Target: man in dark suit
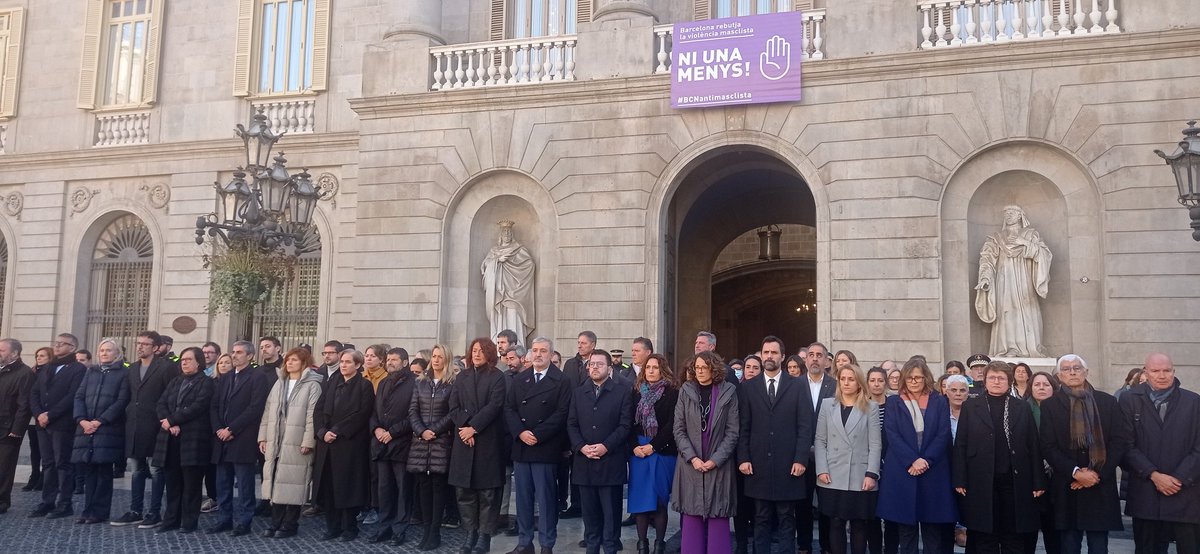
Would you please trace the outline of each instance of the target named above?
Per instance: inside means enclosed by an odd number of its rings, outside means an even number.
[[[577,336],[577,354],[563,363],[562,370],[565,378],[573,390],[588,380],[588,373],[587,364],[591,354],[595,349],[598,340],[595,333],[585,329]],[[560,517],[564,519],[579,517],[581,513],[579,503],[579,495],[578,486],[574,484],[571,478],[573,464],[571,456],[567,456],[562,460],[558,475],[559,507],[561,508]],[[570,497],[570,507],[567,507],[568,493]]]
[[[413,433],[408,415],[415,384],[415,377],[403,360],[408,355],[402,348],[392,348],[387,352],[385,365],[389,374],[379,384],[375,398],[375,407],[370,422],[373,437],[372,446],[372,461],[376,466],[378,478],[379,520],[379,531],[368,541],[376,544],[387,540],[391,546],[400,546],[405,542],[407,530],[410,524],[412,492],[411,478],[407,471],[407,464]]]
[[[558,496],[556,476],[561,453],[568,448],[566,422],[571,400],[572,388],[561,371],[550,363],[550,354],[553,350],[553,343],[543,336],[533,339],[529,349],[534,365],[513,378],[508,391],[505,413],[509,431],[514,438],[512,452],[517,500],[518,542],[514,554],[533,554],[535,502],[541,518],[537,526],[543,553],[551,552],[556,543],[557,510],[556,505]]]
[[[587,365],[589,381],[575,389],[568,418],[568,432],[573,458],[572,472],[579,487],[587,554],[598,554],[603,546],[604,554],[614,554],[619,548],[620,523],[622,512],[622,486],[627,482],[629,449],[627,442],[633,419],[632,388],[612,378],[611,356],[603,350],[592,350]]]
[[[11,505],[11,493],[22,440],[31,416],[29,397],[36,376],[30,368],[21,361],[22,344],[14,338],[0,339],[0,514],[6,513]]]
[[[803,385],[802,405],[811,410],[811,425],[807,439],[810,446],[815,439],[816,419],[825,400],[834,397],[837,381],[825,371],[829,363],[827,346],[819,342],[813,342],[808,348],[805,360],[807,378],[801,380]],[[798,551],[806,554],[811,549],[814,517],[818,522],[818,541],[822,552],[829,552],[829,518],[821,514],[815,514],[810,500],[797,504],[797,543]],[[807,472],[806,477],[807,498],[811,499],[816,489],[816,472]],[[811,449],[808,463],[810,468],[815,461]]]
[[[801,396],[805,393],[801,382],[782,370],[772,353],[783,353],[783,342],[773,335],[763,339],[763,373],[739,387],[740,432],[738,443],[739,471],[745,476],[744,487],[746,496],[755,500],[754,544],[756,552],[770,552],[774,537],[777,533],[783,552],[795,552],[796,503],[811,498],[805,488],[805,472],[812,465],[810,461],[814,420]]]
[[[110,523],[115,526],[136,525],[143,529],[156,527],[161,524],[161,510],[164,493],[165,481],[162,467],[151,467],[150,460],[153,456],[161,423],[157,415],[157,404],[171,380],[179,374],[175,365],[167,357],[155,355],[162,345],[161,335],[153,330],[139,332],[135,340],[135,352],[138,360],[128,367],[130,400],[126,408],[125,441],[126,458],[132,459],[135,465],[131,478],[131,498],[129,511]],[[148,478],[151,482],[151,497],[148,511],[144,510],[145,485]]]
[[[73,514],[71,497],[74,489],[74,466],[70,461],[73,443],[75,425],[73,415],[75,394],[86,372],[86,367],[75,360],[75,353],[79,343],[78,338],[68,332],[57,336],[52,346],[54,360],[38,374],[31,397],[31,406],[37,422],[43,469],[42,501],[29,516],[56,518],[67,517]]]
[[[249,365],[255,347],[248,341],[237,341],[230,351],[234,369],[219,380],[214,395],[211,419],[217,440],[213,449],[213,463],[217,465],[218,513],[218,523],[207,530],[210,534],[232,530],[235,537],[249,534],[255,507],[255,476],[259,455],[257,436],[270,385],[265,374]],[[233,498],[235,485],[239,496],[236,505]]]

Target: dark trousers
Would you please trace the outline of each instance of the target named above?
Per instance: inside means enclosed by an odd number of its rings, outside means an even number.
[[[1019,554],[1027,552],[1027,538],[1025,534],[1015,533],[987,533],[973,529],[968,531],[967,540],[967,551],[973,554]]]
[[[144,515],[160,515],[165,487],[165,481],[162,467],[152,466],[147,458],[134,458],[135,468],[131,476],[131,494],[130,511]],[[144,511],[144,499],[147,479],[151,481],[151,490],[150,507],[148,511]]]
[[[1082,546],[1084,542],[1085,536],[1089,554],[1099,552],[1108,553],[1108,531],[1100,531],[1062,530],[1060,532],[1062,552],[1066,554],[1080,554],[1082,551]]]
[[[168,527],[177,526],[187,529],[197,529],[202,499],[202,487],[204,475],[207,466],[181,466],[177,464],[173,464],[165,469],[165,486],[167,501],[166,509],[163,519],[163,524]]]
[[[813,500],[816,494],[816,471],[806,471],[805,476],[807,494],[805,499],[795,503],[795,534],[798,550],[812,551],[814,519],[816,523],[819,547],[821,552],[830,552],[829,539],[829,518],[813,508]],[[805,467],[812,468],[814,462],[810,460],[810,463]]]
[[[360,507],[342,508],[336,508],[326,507],[326,512],[325,516],[326,520],[327,532],[330,534],[346,536],[357,536],[359,531],[357,524],[357,516],[360,510]]]
[[[218,524],[232,523],[236,525],[247,526],[251,525],[256,506],[255,483],[256,463],[227,463],[218,464],[217,471],[217,486],[219,510],[218,515]],[[234,497],[235,487],[237,494],[236,502]]]
[[[617,551],[620,534],[620,525],[623,513],[622,504],[622,486],[590,486],[580,485],[581,512],[584,524],[584,536],[589,554],[596,554],[602,550],[607,554],[613,554]]]
[[[74,432],[39,429],[39,445],[41,449],[43,476],[42,505],[54,507],[60,510],[71,510],[74,485],[74,464],[70,462]]]
[[[301,505],[273,504],[272,505],[270,528],[280,531],[297,531],[299,518],[301,513]]]
[[[211,499],[216,500],[217,496],[217,474],[215,465],[210,464],[210,465],[205,466],[204,483],[206,496]]]
[[[883,544],[884,554],[898,554],[899,550],[899,532],[896,522],[883,520]],[[953,543],[953,529],[951,532],[951,540]],[[1051,553],[1046,554],[1058,554],[1057,552]],[[1054,536],[1058,537],[1056,531]]]
[[[9,437],[0,435],[0,509],[8,509],[11,505],[11,494],[15,478],[15,473],[22,439]]]
[[[84,517],[90,517],[105,520],[110,519],[113,491],[113,467],[111,463],[97,464],[81,464],[76,469],[84,476],[84,505],[80,515]]]
[[[418,473],[414,476],[424,523],[424,537],[427,539],[431,537],[440,537],[440,530],[446,497],[447,481],[447,474],[425,473]]]
[[[737,471],[736,476],[736,482],[738,497],[737,510],[733,520],[734,535],[736,550],[742,552],[747,551],[749,544],[753,538],[753,532],[755,509],[754,500],[744,495],[744,475]]]
[[[953,524],[931,523],[922,523],[911,525],[896,523],[898,534],[898,550],[900,554],[917,554],[921,551],[925,554],[953,554]],[[922,548],[918,548],[919,541]]]
[[[868,552],[871,554],[883,554],[884,545],[884,536],[882,522],[878,519],[866,520],[866,532]]]
[[[378,488],[379,526],[380,532],[392,532],[394,536],[401,536],[405,534],[409,525],[412,504],[411,475],[407,473],[405,461],[377,461],[375,465],[378,479]]]
[[[456,488],[456,496],[462,525],[464,529],[470,532],[478,532],[488,535],[493,535],[496,530],[499,511],[497,499],[501,492],[501,487],[489,489],[478,489]]]
[[[847,554],[846,528],[849,524],[849,553],[854,554],[865,554],[867,549],[868,524],[874,524],[878,527],[878,520],[846,520],[838,518],[829,518],[830,524],[830,553],[835,554]]]
[[[755,498],[754,545],[756,554],[760,552],[769,553],[774,539],[777,537],[781,550],[788,553],[796,551],[795,537],[796,527],[795,501],[772,501]]]
[[[558,464],[557,480],[558,500],[558,507],[560,511],[568,508],[568,498],[570,506],[578,507],[580,502],[579,491],[579,487],[572,484],[572,457],[567,457]]]
[[[1135,547],[1135,554],[1165,554],[1168,549],[1171,539],[1174,538],[1177,554],[1197,554],[1200,550],[1200,524],[1141,519],[1135,518],[1133,522],[1133,528]]]
[[[39,436],[39,427],[34,424],[30,424],[25,435],[29,438],[31,475],[28,482],[40,483],[42,479],[41,454]]]
[[[556,476],[558,464],[514,462],[513,471],[515,478],[514,488],[517,505],[517,520],[519,533],[518,546],[532,547],[535,529],[535,505],[540,516],[540,537],[539,544],[543,547],[552,548],[556,545],[558,512],[556,503],[558,495]]]

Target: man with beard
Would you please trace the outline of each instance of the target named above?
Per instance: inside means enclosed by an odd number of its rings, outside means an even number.
[[[281,342],[277,337],[271,336],[264,336],[259,341],[259,349],[261,356],[262,363],[257,367],[268,379],[268,384],[273,384],[278,378],[277,371],[282,363],[281,352],[282,354],[282,346]]]
[[[315,371],[326,378],[335,373],[339,370],[339,355],[343,349],[343,345],[340,341],[334,340],[330,340],[325,343],[321,353],[321,364]]]
[[[627,482],[629,449],[627,443],[633,417],[632,388],[612,378],[611,356],[603,350],[595,350],[590,353],[587,364],[589,380],[574,390],[567,425],[570,446],[573,453],[573,473],[579,486],[587,554],[597,554],[603,550],[607,554],[615,554],[619,547],[620,525],[622,509],[622,487]]]
[[[388,375],[380,383],[376,390],[375,405],[370,424],[374,439],[372,443],[372,459],[378,469],[379,531],[367,542],[374,543],[389,541],[388,545],[401,546],[405,541],[410,521],[412,498],[411,476],[407,473],[407,462],[413,432],[408,417],[416,378],[406,365],[407,352],[399,348],[391,348],[386,355],[385,365]]]
[[[20,360],[22,344],[14,338],[0,339],[0,514],[6,513],[11,505],[11,494],[21,443],[31,415],[29,404],[29,397],[35,377],[31,369]]]
[[[74,398],[86,372],[86,367],[75,360],[75,353],[79,343],[78,338],[67,332],[57,336],[51,348],[55,359],[38,374],[31,397],[31,407],[37,422],[43,469],[42,502],[30,513],[30,517],[64,518],[73,515],[72,498],[74,487],[74,466],[71,462],[75,423],[73,418]]]
[[[818,341],[809,345],[805,361],[807,378],[803,380],[806,386],[802,398],[802,406],[811,411],[811,417],[814,424],[824,401],[833,397],[836,389],[837,381],[826,372],[830,364],[828,348]],[[801,502],[797,509],[797,530],[798,552],[807,553],[811,548],[814,513],[811,502]],[[822,552],[829,552],[829,518],[822,514],[815,514],[818,524],[818,541]],[[816,488],[816,472],[809,472],[805,480],[810,499]],[[808,440],[810,444],[815,438],[815,423]],[[810,452],[809,463],[815,463],[814,455]],[[764,350],[764,368],[767,354]]]
[[[596,346],[598,339],[594,332],[586,330],[579,333],[577,340],[577,354],[563,363],[563,374],[569,385],[573,389],[582,385],[588,378],[587,364]],[[573,465],[571,459],[571,454],[568,450],[558,473],[558,491],[559,497],[558,504],[561,509],[560,518],[565,519],[580,517],[579,494],[578,487],[572,484],[572,477]],[[569,492],[571,506],[567,508],[567,498]]]

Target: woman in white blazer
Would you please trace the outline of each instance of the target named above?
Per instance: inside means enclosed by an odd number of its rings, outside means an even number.
[[[838,384],[834,402],[825,402],[818,416],[814,448],[820,509],[830,520],[830,549],[833,554],[846,554],[845,538],[847,522],[850,528],[850,551],[854,554],[865,554],[867,546],[867,525],[876,518],[877,481],[879,476],[881,452],[881,435],[878,404],[870,400],[864,375],[856,365],[848,365],[836,371]]]

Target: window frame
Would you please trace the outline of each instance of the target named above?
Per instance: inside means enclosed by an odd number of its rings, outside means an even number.
[[[305,14],[312,13],[312,42],[301,48],[301,56],[306,58],[305,66],[311,63],[311,85],[296,91],[261,91],[259,86],[262,76],[263,7],[265,3],[278,3],[283,0],[238,0],[238,5],[233,95],[239,97],[265,98],[307,96],[318,94],[328,89],[328,68],[331,4],[333,0],[304,0]]]
[[[24,19],[24,8],[14,8],[0,11],[0,16],[5,16],[8,20],[7,29],[0,30],[0,36],[3,40],[0,44],[0,122],[7,121],[16,116],[16,108],[20,81],[21,53],[23,41]]]
[[[77,96],[77,108],[99,112],[149,108],[157,102],[157,98],[163,24],[169,0],[150,0],[150,14],[146,34],[146,49],[143,70],[142,87],[139,100],[120,104],[105,104],[104,92],[111,69],[107,57],[100,54],[106,53],[110,35],[110,6],[115,0],[86,0],[86,13],[81,57],[79,86]]]

